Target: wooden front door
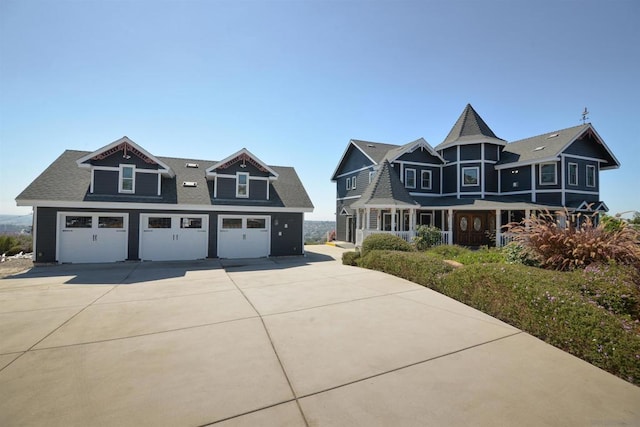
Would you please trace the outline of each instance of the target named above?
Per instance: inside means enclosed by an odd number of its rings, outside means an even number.
[[[459,245],[468,246],[479,246],[489,244],[489,239],[486,233],[488,229],[487,224],[487,212],[457,212],[455,215],[455,230],[454,243]]]

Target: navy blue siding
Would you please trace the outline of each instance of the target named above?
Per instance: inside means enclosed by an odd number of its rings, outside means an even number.
[[[598,159],[602,159],[607,160],[611,158],[606,151],[595,139],[590,137],[586,137],[575,141],[568,147],[562,152],[567,155],[571,154]]]
[[[270,176],[270,173],[261,171],[250,163],[246,162],[244,163],[245,167],[243,169],[242,165],[242,161],[235,163],[227,168],[223,169],[219,168],[214,170],[220,174],[234,175],[238,172],[243,172],[248,173],[252,176],[258,176],[265,177]]]
[[[499,192],[498,185],[498,171],[495,170],[492,164],[485,164],[485,192]]]
[[[457,149],[454,145],[454,147],[451,147],[447,148],[441,152],[441,156],[446,160],[444,161],[452,162],[457,160]]]
[[[135,155],[133,154],[127,154],[131,157],[128,159],[123,158],[121,152],[117,152],[112,155],[106,158],[99,160],[91,160],[90,163],[95,166],[101,166],[118,167],[122,164],[131,165],[135,165],[136,168],[149,169],[156,170],[160,168],[157,164],[151,164],[147,163]]]
[[[501,192],[524,191],[531,191],[531,166],[526,166],[524,167],[509,169],[504,169],[500,171],[501,175]],[[518,184],[515,188],[513,185],[514,182]]]
[[[565,157],[565,188],[568,190],[591,191],[599,191],[599,166],[597,162],[580,159]],[[578,179],[577,185],[569,185],[569,163],[574,163],[578,165],[577,177]],[[595,167],[595,187],[591,187],[587,186],[587,166],[591,166]]]
[[[455,193],[457,190],[457,182],[456,178],[457,170],[457,165],[448,166],[443,168],[443,193]]]
[[[546,204],[561,206],[562,202],[561,198],[561,194],[558,192],[554,192],[556,193],[537,193],[536,196],[536,202]]]
[[[481,160],[481,144],[471,144],[467,145],[460,145],[460,156],[461,160]]]
[[[339,175],[365,167],[373,165],[373,162],[367,157],[357,148],[352,144],[350,144],[346,154],[341,164],[336,171],[336,175]]]
[[[158,183],[158,175],[155,173],[136,173],[135,182],[135,195],[157,195]]]
[[[404,154],[398,158],[398,161],[406,161],[439,165],[443,162],[437,157],[425,150],[419,148],[411,152],[409,152]]]
[[[502,147],[497,145],[485,143],[484,148],[485,146],[485,160],[499,161],[499,152],[501,151]]]
[[[118,194],[118,187],[119,171],[114,171],[94,170],[94,185],[93,190],[94,194]]]
[[[301,255],[304,249],[303,242],[303,213],[279,213],[271,215],[271,256]]]
[[[47,263],[56,261],[56,247],[57,209],[53,208],[37,208],[36,235],[36,240],[35,244],[36,248],[35,258],[35,262]]]

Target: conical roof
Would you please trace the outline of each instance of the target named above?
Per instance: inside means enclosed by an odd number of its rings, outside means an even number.
[[[505,141],[495,135],[495,134],[470,104],[468,104],[443,142],[434,149],[439,150],[455,144],[481,140],[486,140],[489,142],[505,145]]]
[[[362,208],[369,206],[410,207],[414,207],[418,205],[413,199],[398,177],[393,171],[389,162],[385,160],[380,167],[371,183],[358,201],[352,204],[351,208]]]

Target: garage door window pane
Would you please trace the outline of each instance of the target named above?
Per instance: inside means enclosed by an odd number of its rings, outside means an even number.
[[[65,224],[66,228],[92,228],[92,216],[66,216]]]
[[[99,219],[98,227],[101,228],[113,228],[122,229],[124,225],[123,217],[117,217],[119,216],[111,217],[106,217],[100,216]]]
[[[196,218],[183,217],[181,220],[180,224],[180,228],[190,228],[201,229],[202,227],[202,218]]]
[[[148,219],[148,228],[158,229],[167,228],[171,228],[171,218],[169,217],[152,217]]]
[[[266,221],[263,217],[262,219],[258,218],[248,218],[247,221],[247,228],[252,229],[265,229],[266,227]]]
[[[222,223],[222,228],[225,229],[238,229],[242,228],[242,219],[240,218],[223,218]]]

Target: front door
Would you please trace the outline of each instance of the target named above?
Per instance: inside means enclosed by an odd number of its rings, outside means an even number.
[[[454,238],[454,243],[459,245],[468,246],[479,246],[488,244],[489,240],[486,232],[487,230],[487,216],[486,212],[458,212],[455,216],[456,232]]]

